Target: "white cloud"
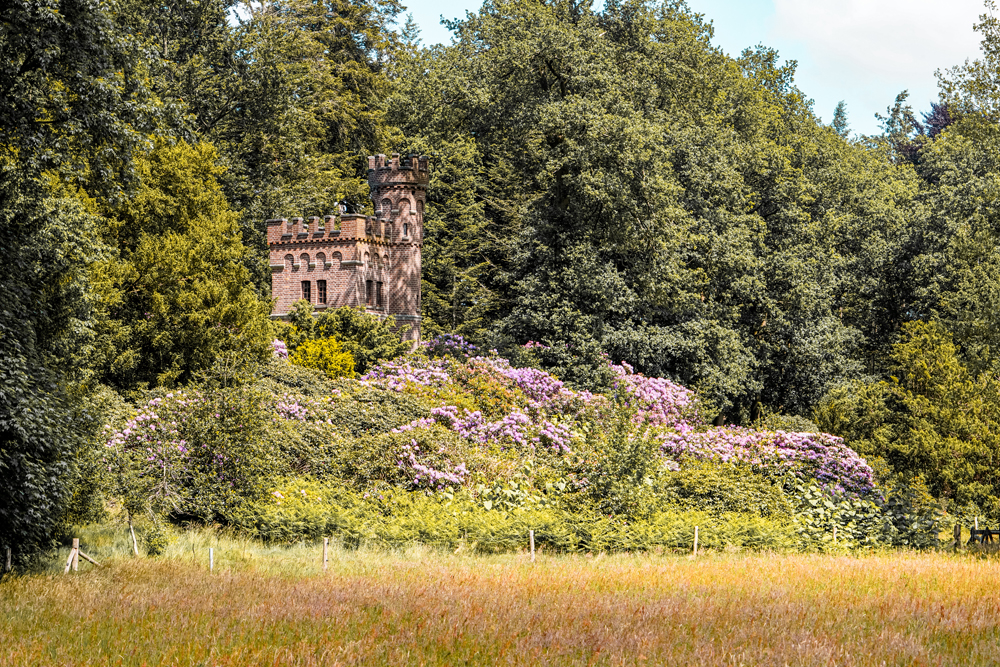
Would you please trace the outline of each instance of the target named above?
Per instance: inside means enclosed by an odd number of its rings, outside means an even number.
[[[897,92],[909,88],[914,108],[925,109],[930,99],[936,98],[935,70],[949,68],[979,55],[979,36],[972,27],[986,10],[981,0],[952,0],[948,3],[926,0],[773,0],[774,13],[769,38],[785,56],[800,59],[798,81],[801,88],[816,98],[817,113],[828,119],[838,99],[846,99],[855,129],[864,132],[875,132],[874,112],[884,110]]]
[[[947,3],[929,0],[773,0],[774,12],[769,38],[777,45],[788,44],[781,54],[800,60],[798,80],[800,87],[816,97],[817,113],[828,118],[838,99],[847,99],[857,131],[874,132],[873,112],[885,109],[896,93],[904,89],[911,90],[911,101],[916,108],[926,108],[928,101],[937,97],[934,71],[957,65],[979,54],[979,35],[972,28],[985,9],[981,0],[953,0]]]
[[[919,75],[959,63],[978,52],[978,36],[973,30],[973,25],[985,10],[981,0],[953,0],[947,3],[929,0],[774,0],[775,16],[774,30],[785,38],[796,38],[807,43],[818,66],[840,71],[847,70],[868,76],[902,76]]]

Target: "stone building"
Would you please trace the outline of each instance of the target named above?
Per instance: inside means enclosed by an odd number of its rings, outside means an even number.
[[[343,213],[322,217],[267,220],[267,228],[273,297],[277,299],[272,317],[285,317],[300,298],[311,302],[317,310],[344,306],[361,307],[380,317],[393,316],[404,338],[416,342],[420,337],[421,263],[424,209],[429,178],[428,157],[393,154],[389,159],[382,155],[368,157],[368,176],[375,216]]]

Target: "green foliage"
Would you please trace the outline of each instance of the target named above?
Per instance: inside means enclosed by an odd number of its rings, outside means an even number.
[[[48,546],[63,522],[71,496],[74,461],[94,427],[95,416],[88,412],[86,400],[94,322],[95,295],[86,271],[107,252],[97,233],[98,220],[79,194],[82,186],[92,193],[121,199],[133,185],[131,158],[153,114],[132,39],[117,23],[109,5],[82,0],[69,0],[57,4],[35,1],[4,3],[0,9],[0,152],[0,352],[0,543],[11,546],[14,560],[27,559]]]
[[[139,413],[118,427],[120,431],[109,436],[102,463],[111,471],[107,494],[120,500],[129,515],[148,515],[154,521],[166,516],[241,525],[246,522],[249,508],[261,499],[274,479],[288,469],[288,464],[267,434],[272,421],[265,407],[266,395],[251,384],[197,391],[161,393],[147,403]]]
[[[813,422],[803,417],[796,415],[787,415],[766,411],[753,424],[754,428],[759,430],[816,433],[821,432],[820,428]]]
[[[142,544],[147,554],[151,556],[161,555],[172,540],[169,532],[159,521],[152,521],[142,533]]]
[[[1000,513],[1000,482],[995,464],[1000,452],[997,436],[1000,417],[1000,386],[992,373],[976,374],[962,363],[950,335],[937,323],[916,323],[905,324],[901,340],[893,347],[892,360],[895,377],[889,382],[850,385],[830,393],[816,411],[816,419],[822,429],[843,436],[847,444],[863,455],[884,459],[892,479],[908,485],[923,479],[933,495],[963,505],[973,502],[991,517]]]
[[[401,546],[418,543],[483,553],[520,551],[526,548],[528,531],[534,530],[537,548],[558,552],[639,551],[670,549],[691,550],[695,525],[699,526],[699,543],[706,548],[782,549],[790,545],[794,536],[789,522],[735,513],[712,515],[695,511],[659,511],[646,520],[627,522],[592,513],[572,513],[542,504],[519,505],[508,509],[485,508],[481,502],[464,493],[424,495],[383,488],[361,493],[321,484],[312,479],[290,479],[277,486],[268,502],[258,508],[253,535],[268,542],[286,543],[332,535],[351,547],[362,543]]]
[[[624,403],[618,403],[607,423],[593,424],[587,434],[585,449],[576,453],[576,463],[569,465],[578,478],[585,480],[589,496],[594,500],[602,513],[647,516],[653,509],[653,476],[660,463],[657,454],[661,443],[646,424],[636,424],[634,410],[630,410]]]
[[[882,542],[884,524],[882,514],[877,504],[869,500],[853,498],[840,498],[814,485],[798,485],[794,489],[798,505],[795,512],[795,523],[800,544],[803,548],[826,550],[876,546]],[[834,543],[834,525],[838,529]]]
[[[782,480],[773,480],[747,466],[692,462],[678,470],[662,472],[658,480],[658,500],[662,504],[687,510],[699,510],[709,512],[714,515],[726,513],[742,513],[767,517],[790,517],[794,511],[792,501],[783,491]]]
[[[339,342],[334,338],[325,338],[317,340],[308,340],[301,343],[297,346],[295,352],[290,358],[291,363],[301,366],[321,370],[331,379],[354,376],[354,359],[349,352],[345,351]]]
[[[789,414],[805,414],[832,385],[878,367],[912,300],[913,285],[903,271],[917,180],[912,170],[894,167],[881,150],[849,142],[820,124],[794,82],[794,63],[781,63],[773,49],[761,47],[732,60],[710,46],[711,26],[680,4],[615,3],[603,7],[501,1],[452,23],[452,46],[404,50],[394,64],[395,91],[388,108],[413,147],[436,154],[437,180],[428,205],[423,312],[429,331],[454,331],[504,352],[530,340],[543,342],[542,364],[572,386],[605,389],[610,382],[602,354],[628,361],[647,374],[672,377],[699,390],[731,420],[751,421],[759,406]]]
[[[249,275],[244,265],[249,253],[237,236],[238,215],[230,209],[215,179],[221,174],[214,149],[208,144],[191,145],[181,142],[170,145],[161,142],[138,165],[142,184],[136,196],[110,210],[105,234],[118,251],[118,257],[95,266],[93,279],[100,287],[102,301],[96,364],[108,382],[124,390],[147,385],[173,386],[210,367],[218,355],[233,351],[263,358],[270,353],[269,305],[249,286]]]
[[[342,199],[363,210],[369,204],[361,156],[389,149],[398,135],[385,121],[383,101],[387,93],[386,63],[397,41],[392,25],[401,7],[393,0],[363,2],[283,0],[264,4],[243,3],[238,13],[230,0],[209,0],[195,4],[173,0],[151,7],[142,1],[126,0],[120,10],[123,20],[144,46],[150,81],[172,115],[172,122],[197,139],[214,143],[228,170],[219,177],[227,198],[240,213],[243,242],[256,251],[245,263],[258,290],[268,290],[264,220],[274,217],[330,213]]]
[[[324,311],[315,317],[312,305],[305,301],[297,301],[288,317],[292,324],[279,331],[279,335],[293,351],[303,341],[335,338],[346,352],[354,358],[356,372],[363,375],[380,361],[393,359],[410,350],[412,344],[402,340],[399,334],[394,331],[395,324],[392,318],[380,319],[359,309],[347,307]]]
[[[943,517],[939,509],[920,502],[918,494],[913,490],[901,489],[882,503],[873,500],[842,497],[811,484],[795,486],[793,496],[796,500],[795,521],[800,548],[826,550],[866,548],[882,545],[915,548],[936,548]],[[834,543],[834,525],[838,529]]]

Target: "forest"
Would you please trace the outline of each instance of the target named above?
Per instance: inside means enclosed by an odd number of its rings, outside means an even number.
[[[980,19],[981,57],[939,69],[940,99],[919,110],[903,91],[886,107],[879,136],[853,134],[842,104],[828,125],[795,80],[796,64],[762,44],[731,58],[713,45],[711,20],[672,0],[498,0],[450,23],[451,44],[426,47],[398,0],[164,0],[15,0],[0,10],[0,538],[24,564],[65,538],[67,527],[119,513],[153,554],[162,549],[171,524],[216,523],[281,543],[338,532],[347,540],[454,542],[472,532],[483,549],[507,549],[502,525],[521,535],[531,523],[554,550],[626,550],[686,544],[688,519],[697,514],[709,542],[771,548],[821,549],[833,523],[855,544],[930,545],[941,515],[1000,518],[1000,26],[988,9]],[[289,322],[272,321],[265,219],[330,214],[342,203],[370,213],[365,156],[381,153],[424,154],[432,158],[423,250],[421,351],[409,357],[388,323],[349,309],[315,315],[302,303]],[[279,509],[281,497],[298,491],[322,503]],[[449,524],[435,508],[445,500],[462,509]]]

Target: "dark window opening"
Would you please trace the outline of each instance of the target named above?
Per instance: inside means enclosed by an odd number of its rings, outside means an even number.
[[[403,238],[408,237],[408,223],[403,223],[402,234]]]
[[[378,281],[376,284],[376,305],[380,307],[383,306],[383,289],[382,291],[383,283]]]
[[[366,283],[366,305],[370,306],[374,304],[372,302],[373,296],[373,281],[369,280]]]
[[[302,299],[311,302],[311,281],[304,281],[301,283],[302,287]]]
[[[317,283],[317,291],[318,303],[323,304],[327,304],[327,284],[325,280],[318,280]]]

